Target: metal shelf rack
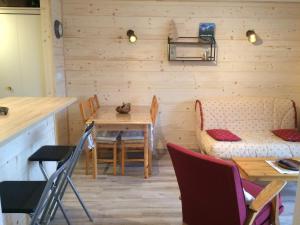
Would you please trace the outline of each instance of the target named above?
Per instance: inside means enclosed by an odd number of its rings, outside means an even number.
[[[168,38],[168,57],[169,61],[195,61],[208,62],[212,62],[216,61],[216,42],[214,37],[210,35],[201,35],[203,36],[195,37],[179,37],[174,40],[169,37]],[[179,46],[183,47],[186,46],[197,46],[202,47],[206,49],[206,55],[202,56],[194,56],[196,57],[188,56],[177,56],[176,49]]]

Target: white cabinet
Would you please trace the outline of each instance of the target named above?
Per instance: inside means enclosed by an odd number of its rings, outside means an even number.
[[[44,80],[43,67],[42,50],[41,27],[40,15],[12,14],[0,14],[0,97],[11,96],[44,96]]]

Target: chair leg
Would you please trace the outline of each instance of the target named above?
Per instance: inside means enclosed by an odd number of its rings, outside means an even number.
[[[62,205],[61,201],[58,199],[57,198],[57,202],[58,206],[62,212],[65,219],[68,225],[71,225],[71,223],[67,215],[65,210]]]
[[[90,154],[88,149],[86,147],[85,152],[85,156],[86,154],[85,161],[85,174],[88,175],[89,171],[89,162]]]
[[[46,181],[49,179],[46,171],[43,165],[43,161],[39,161],[39,166],[44,177]]]
[[[149,175],[152,175],[152,150],[149,146],[148,150],[149,154],[148,158],[149,156]]]
[[[116,176],[117,168],[117,143],[114,143],[113,148],[113,170],[114,176]]]
[[[76,196],[85,212],[91,222],[93,222],[93,220],[89,212],[79,194],[79,193],[76,188],[69,176],[67,176],[67,180]]]
[[[125,174],[125,162],[126,152],[125,143],[123,142],[121,142],[121,175],[124,176]]]
[[[279,216],[279,199],[278,195],[272,200],[272,204],[271,219],[272,225],[280,225]]]
[[[92,151],[93,157],[93,178],[96,179],[97,175],[97,148],[96,145]]]

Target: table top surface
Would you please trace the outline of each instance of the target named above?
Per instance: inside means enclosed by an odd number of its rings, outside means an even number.
[[[9,112],[7,116],[0,115],[0,145],[1,145],[14,138],[14,137],[33,125],[42,120],[53,114],[62,110],[78,100],[76,98],[66,97],[8,97],[6,98],[0,98],[0,106],[7,107],[9,108]]]
[[[265,161],[268,160],[277,160],[279,159],[271,158],[234,158],[232,159],[239,168],[244,173],[250,178],[255,178],[269,180],[275,179],[292,180],[297,180],[298,176],[298,174],[282,174],[277,171]],[[300,158],[295,158],[293,159],[300,160]]]
[[[97,110],[96,115],[91,118],[91,120],[95,121],[96,124],[109,125],[131,125],[129,124],[136,125],[148,125],[152,124],[151,116],[150,111],[150,106],[144,106],[132,105],[131,107],[131,111],[127,114],[123,114],[117,113],[115,109],[116,109],[117,106],[102,106]]]

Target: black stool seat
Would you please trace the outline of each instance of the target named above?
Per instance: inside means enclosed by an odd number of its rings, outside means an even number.
[[[0,194],[2,210],[3,213],[23,213],[30,214],[34,212],[40,199],[46,185],[47,181],[5,181],[0,183]]]
[[[45,145],[47,146],[43,146],[37,150],[34,154],[30,156],[28,160],[31,161],[52,161],[63,162],[67,160],[71,155],[74,150],[75,150],[76,146],[72,146],[54,145]]]

